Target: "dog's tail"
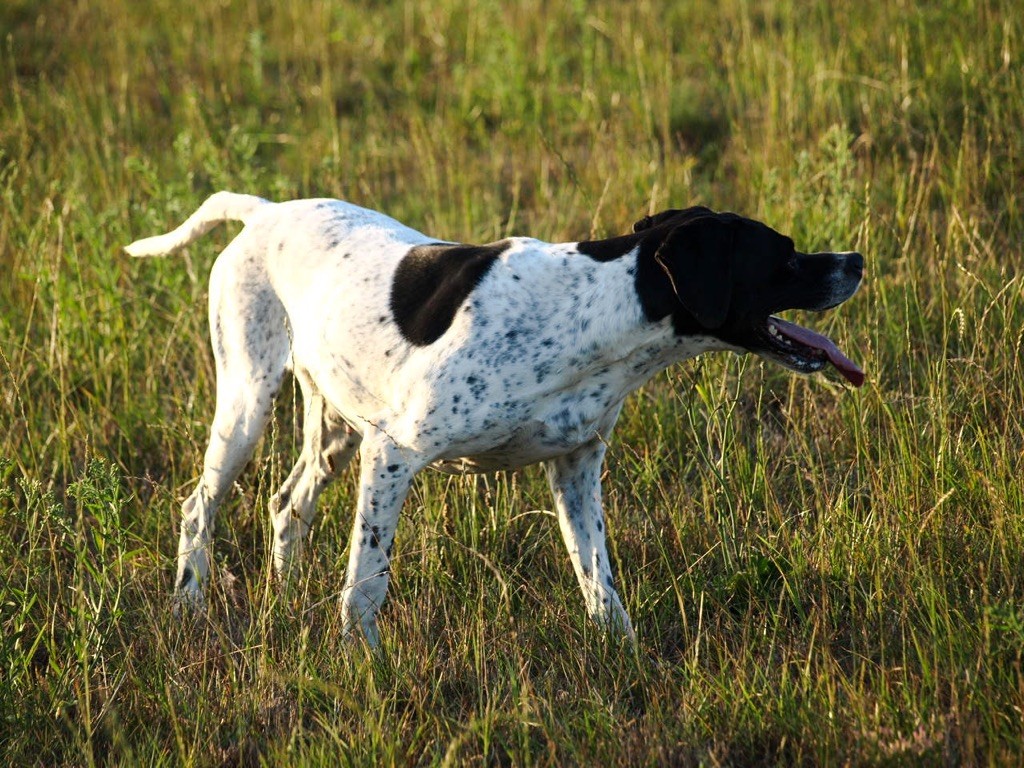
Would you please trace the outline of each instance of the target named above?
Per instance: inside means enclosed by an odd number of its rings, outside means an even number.
[[[238,221],[248,223],[253,214],[261,207],[270,203],[266,200],[257,196],[221,191],[212,195],[183,223],[171,232],[138,240],[125,247],[125,252],[132,257],[144,257],[168,255],[185,247],[198,239],[218,224],[227,221]]]

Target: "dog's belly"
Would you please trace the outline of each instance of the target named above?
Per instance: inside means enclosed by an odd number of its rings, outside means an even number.
[[[570,430],[562,430],[540,421],[531,421],[514,427],[510,438],[495,447],[452,458],[441,458],[431,463],[432,468],[451,474],[465,474],[491,472],[514,469],[536,463],[565,454],[582,444],[588,442],[601,433],[597,428],[582,429],[578,426]]]
[[[498,472],[519,468],[533,462],[511,462],[503,457],[497,455],[492,457],[465,457],[457,459],[451,459],[439,460],[428,465],[432,468],[447,474],[458,475]]]
[[[567,408],[561,405],[557,410],[535,410],[523,418],[493,425],[491,430],[472,434],[467,433],[447,446],[429,466],[451,474],[461,474],[509,470],[540,462],[564,455],[596,439],[609,440],[623,402],[618,400],[596,408]]]

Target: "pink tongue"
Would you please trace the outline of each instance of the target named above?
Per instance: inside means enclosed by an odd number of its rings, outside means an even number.
[[[845,356],[831,340],[824,336],[795,324],[772,316],[769,320],[782,335],[804,345],[824,352],[831,363],[853,386],[860,387],[863,383],[866,375],[855,363]]]

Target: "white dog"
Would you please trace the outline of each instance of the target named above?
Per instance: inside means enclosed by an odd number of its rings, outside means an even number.
[[[250,456],[271,415],[273,400],[288,370],[296,376],[305,400],[303,447],[298,462],[270,504],[275,535],[274,563],[285,572],[311,529],[318,496],[358,450],[361,458],[359,493],[342,601],[346,627],[377,643],[376,617],[386,593],[392,544],[400,510],[416,473],[428,466],[455,472],[492,471],[544,461],[565,542],[591,618],[632,638],[632,625],[615,589],[606,548],[600,477],[606,445],[626,396],[664,368],[708,350],[751,351],[799,372],[816,372],[830,363],[852,384],[860,386],[864,374],[825,337],[772,316],[785,309],[826,310],[853,296],[861,279],[864,259],[857,253],[802,254],[790,240],[762,224],[733,214],[694,208],[644,218],[629,235],[596,241],[555,244],[517,237],[481,247],[439,242],[382,214],[335,200],[301,200],[274,204],[254,196],[219,192],[173,232],[135,242],[126,249],[131,256],[161,256],[186,246],[221,221],[241,220],[246,226],[217,258],[209,280],[210,325],[217,372],[217,403],[200,482],[183,506],[175,590],[184,600],[201,601],[215,512]]]

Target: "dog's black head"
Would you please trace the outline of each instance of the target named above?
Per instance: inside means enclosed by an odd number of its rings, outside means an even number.
[[[711,334],[729,345],[751,351],[802,373],[815,372],[831,362],[848,381],[859,387],[865,374],[826,337],[773,316],[777,312],[792,309],[822,311],[836,306],[852,296],[861,282],[864,260],[858,252],[801,254],[791,240],[761,223],[732,213],[719,213],[701,207],[663,212],[643,219],[633,226],[640,239],[637,286],[646,315],[656,320],[671,315],[677,334]]]

